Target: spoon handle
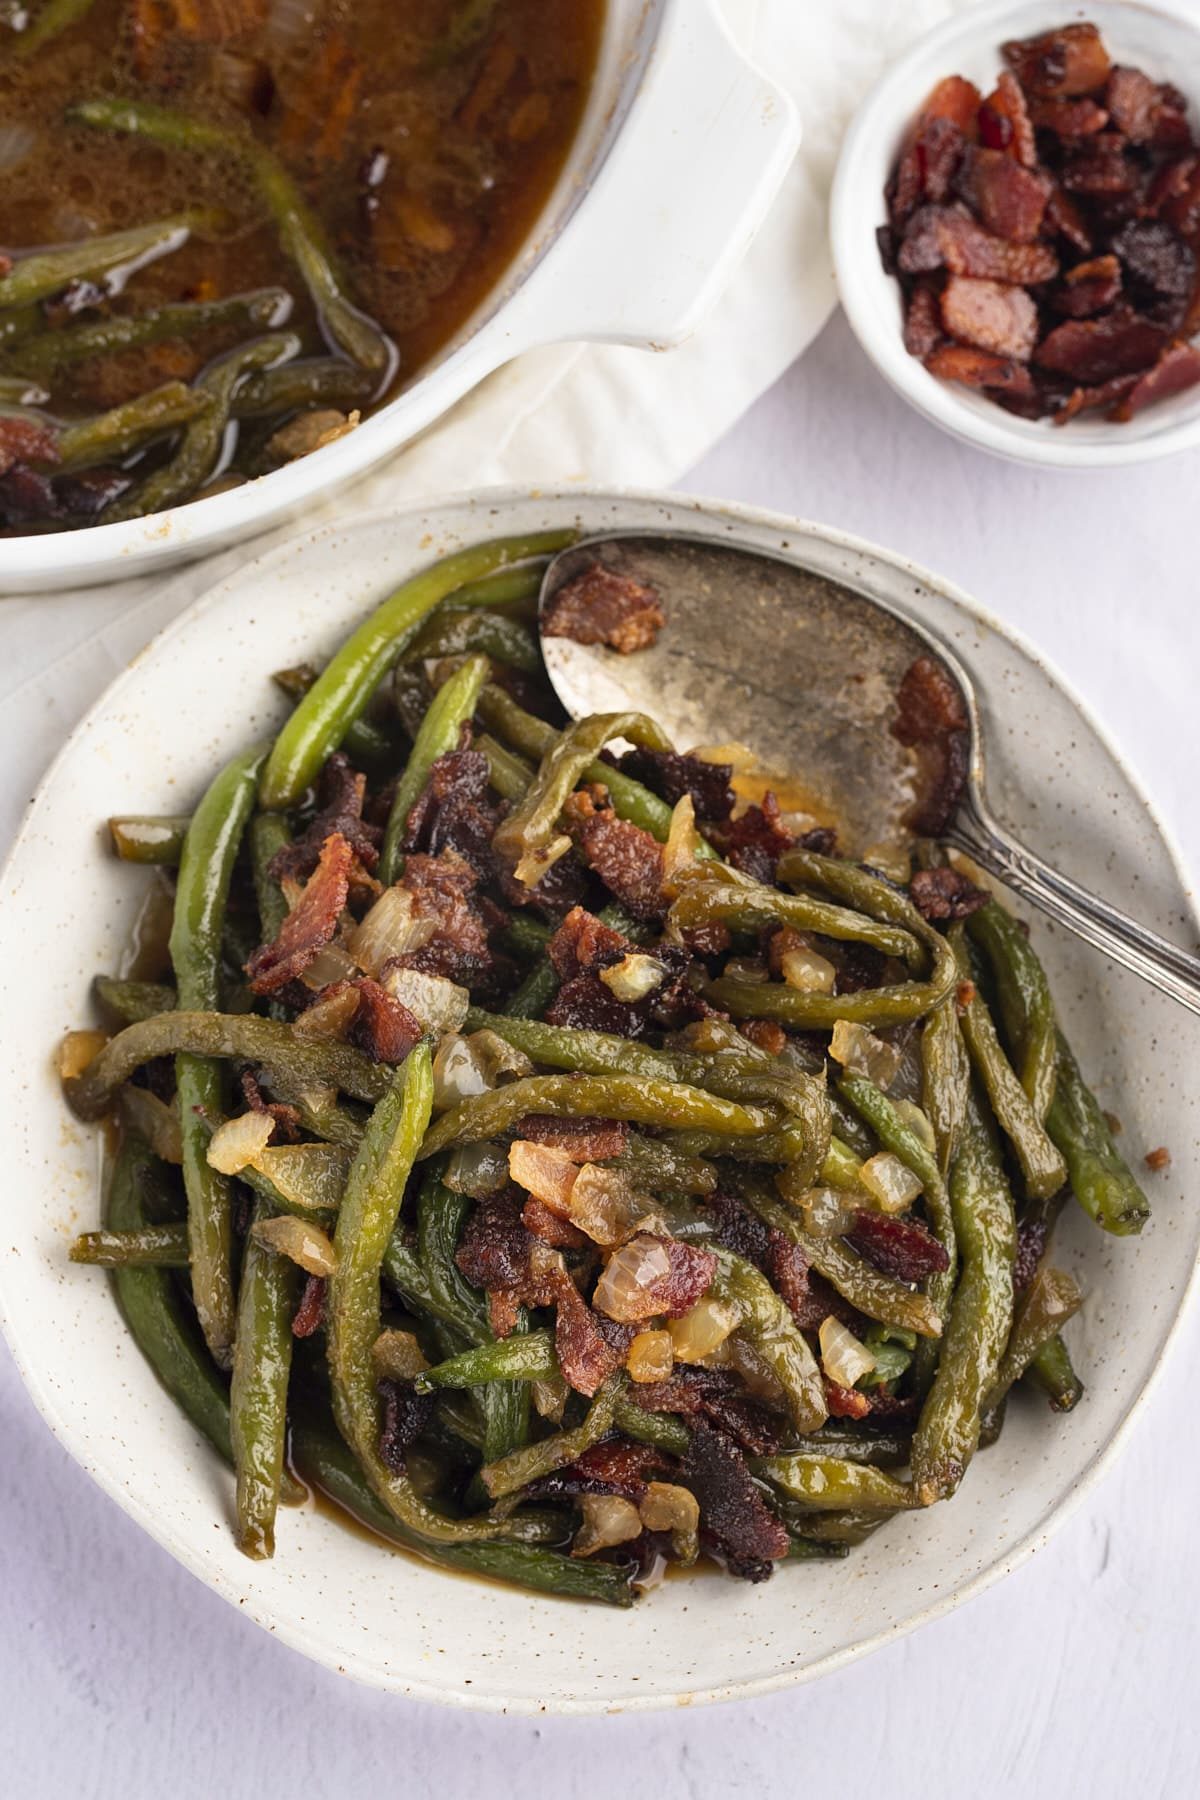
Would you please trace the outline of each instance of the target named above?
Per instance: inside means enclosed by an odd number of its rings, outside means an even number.
[[[945,837],[1016,893],[1120,964],[1192,1011],[1200,1014],[1200,958],[1168,942],[1058,871],[1011,837],[973,795],[963,803]]]

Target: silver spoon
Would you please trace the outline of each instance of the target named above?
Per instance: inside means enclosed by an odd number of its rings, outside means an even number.
[[[784,810],[809,812],[815,823],[836,821],[842,851],[886,863],[887,852],[912,841],[903,820],[918,791],[917,758],[892,735],[898,685],[916,657],[934,656],[958,688],[969,724],[969,760],[963,795],[940,838],[965,852],[1017,895],[1189,1009],[1200,1014],[1200,958],[1176,947],[1058,871],[1015,840],[993,816],[986,799],[984,745],[972,676],[946,642],[902,610],[828,578],[795,560],[710,537],[644,530],[592,537],[558,554],[545,573],[540,602],[542,617],[561,587],[594,563],[653,585],[662,598],[668,621],[653,647],[627,655],[547,635],[541,640],[550,680],[571,717],[632,708],[656,717],[678,746],[745,744],[771,776]]]

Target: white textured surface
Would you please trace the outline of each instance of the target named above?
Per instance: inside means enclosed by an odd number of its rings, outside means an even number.
[[[1192,1519],[1200,1455],[1190,1450],[1193,1367],[1200,1331],[1194,1318],[1119,1468],[1048,1549],[996,1591],[863,1665],[795,1694],[711,1713],[542,1725],[457,1716],[359,1691],[322,1674],[235,1617],[137,1532],[49,1439],[7,1365],[0,1372],[0,1618],[0,1754],[11,1794],[178,1795],[421,1793],[590,1796],[608,1787],[667,1800],[832,1785],[842,1795],[923,1796],[932,1782],[958,1793],[1194,1792],[1200,1760],[1192,1636],[1199,1586]],[[1060,663],[1127,749],[1196,867],[1200,861],[1200,818],[1193,793],[1195,632],[1191,581],[1196,457],[1145,472],[1068,479],[1003,467],[936,435],[892,399],[837,322],[808,357],[699,469],[688,486],[804,513],[861,532],[944,571],[1022,627]]]

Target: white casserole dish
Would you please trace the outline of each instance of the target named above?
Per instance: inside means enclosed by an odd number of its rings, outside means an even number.
[[[300,512],[413,439],[488,374],[523,351],[554,342],[595,340],[663,350],[689,335],[744,253],[774,197],[799,142],[799,123],[790,99],[741,55],[719,17],[716,0],[608,0],[601,51],[585,115],[558,183],[523,250],[474,317],[398,397],[341,440],[240,488],[133,522],[0,540],[0,594],[38,591],[147,573],[228,546]]]

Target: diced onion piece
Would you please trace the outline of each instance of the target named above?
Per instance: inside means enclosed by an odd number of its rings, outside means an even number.
[[[554,1424],[561,1424],[570,1390],[564,1377],[559,1373],[536,1379],[530,1383],[530,1395],[535,1409],[540,1417]]]
[[[879,1038],[860,1023],[839,1019],[834,1026],[830,1046],[830,1055],[851,1073],[863,1075],[885,1090],[898,1072],[903,1055],[898,1047]]]
[[[876,1367],[875,1359],[858,1338],[837,1318],[830,1314],[820,1325],[818,1335],[822,1366],[830,1380],[849,1390]]]
[[[804,1215],[806,1224],[813,1236],[824,1239],[840,1236],[850,1227],[852,1208],[846,1204],[846,1196],[838,1190],[828,1187],[814,1187],[804,1190],[793,1202]],[[786,1179],[779,1182],[780,1191],[788,1198]]]
[[[929,1152],[936,1152],[936,1139],[932,1124],[924,1111],[913,1101],[901,1099],[894,1102],[896,1110]]]
[[[274,1121],[270,1113],[250,1111],[226,1121],[215,1131],[207,1147],[206,1158],[208,1164],[222,1174],[234,1176],[255,1160],[267,1146],[274,1127]]]
[[[377,1379],[411,1381],[430,1367],[417,1339],[412,1332],[398,1329],[386,1329],[379,1334],[372,1347],[372,1363]]]
[[[387,971],[382,984],[386,990],[412,1013],[424,1030],[432,1034],[456,1032],[461,1028],[470,1005],[469,991],[443,977],[408,968],[392,968]]]
[[[337,943],[330,943],[323,947],[301,975],[302,983],[312,991],[319,991],[337,982],[353,980],[359,973],[358,964],[343,946]]]
[[[360,970],[377,980],[387,962],[422,948],[436,934],[436,921],[416,912],[413,893],[400,884],[385,889],[347,939],[347,948]]]
[[[572,1544],[572,1555],[582,1557],[640,1536],[644,1527],[638,1509],[632,1502],[618,1496],[586,1495],[579,1500],[582,1522]]]
[[[342,1041],[349,1027],[356,1017],[360,1003],[359,989],[346,984],[318,1000],[298,1015],[293,1025],[296,1036],[319,1041]]]
[[[621,1246],[610,1259],[597,1283],[593,1297],[595,1307],[617,1321],[635,1323],[652,1316],[660,1309],[646,1291],[669,1274],[671,1265],[666,1248],[659,1240],[646,1236],[638,1236]]]
[[[182,1136],[178,1111],[147,1089],[128,1084],[121,1090],[120,1111],[123,1121],[142,1137],[154,1153],[168,1163],[179,1165],[182,1161]]]
[[[834,987],[836,972],[834,965],[826,958],[806,947],[797,947],[784,951],[781,960],[781,969],[785,983],[791,987],[803,992],[831,994]]]
[[[693,1493],[681,1485],[650,1480],[637,1508],[644,1528],[651,1531],[690,1534],[697,1533],[699,1526],[699,1505]]]
[[[327,1234],[312,1222],[289,1215],[280,1215],[269,1219],[257,1221],[251,1228],[252,1235],[268,1249],[287,1256],[309,1274],[327,1278],[335,1272],[337,1264],[335,1247]]]
[[[251,1166],[270,1180],[275,1189],[292,1205],[314,1210],[334,1210],[339,1206],[353,1156],[351,1149],[331,1143],[299,1143],[265,1147],[251,1159]]]
[[[507,1157],[503,1148],[485,1141],[458,1146],[451,1154],[443,1176],[444,1184],[453,1191],[478,1199],[497,1192],[505,1185],[508,1179]]]
[[[644,1222],[649,1202],[636,1195],[629,1178],[623,1171],[594,1164],[584,1164],[578,1171],[569,1195],[566,1210],[571,1222],[598,1244],[612,1246],[624,1243]]]
[[[563,1150],[526,1140],[516,1140],[508,1148],[508,1172],[511,1180],[558,1214],[565,1216],[569,1213],[571,1194],[579,1173],[579,1166]]]
[[[516,864],[514,871],[515,879],[525,886],[531,888],[536,886],[550,869],[571,849],[571,838],[561,833],[540,849],[527,849]]]
[[[439,1042],[433,1061],[434,1107],[439,1110],[445,1110],[465,1099],[483,1094],[489,1090],[489,1082],[471,1040],[454,1033],[447,1033]]]
[[[752,768],[757,765],[758,759],[755,752],[742,742],[732,742],[698,746],[691,750],[688,754],[700,760],[711,763],[728,765],[735,770]]]
[[[627,954],[619,963],[599,971],[599,979],[618,1000],[634,1005],[661,987],[666,977],[665,967],[657,958],[640,952]]]
[[[695,867],[702,840],[696,828],[694,805],[690,794],[684,794],[674,807],[667,839],[663,848],[663,891],[669,896],[678,892],[680,881],[686,881]]]
[[[673,1370],[674,1352],[670,1331],[662,1329],[641,1330],[631,1342],[627,1358],[627,1369],[631,1380],[640,1383],[654,1383],[668,1378]]]
[[[707,1055],[714,1055],[723,1050],[747,1051],[748,1042],[729,1020],[715,1016],[692,1021],[667,1038],[667,1047]]]
[[[719,1299],[709,1297],[699,1300],[686,1314],[670,1320],[667,1326],[676,1360],[691,1363],[701,1362],[720,1348],[740,1323],[740,1316],[734,1308]]]
[[[922,1191],[922,1181],[892,1152],[880,1152],[862,1164],[860,1178],[863,1186],[884,1213],[897,1214],[906,1211]]]
[[[79,1077],[105,1046],[108,1040],[107,1034],[98,1030],[79,1030],[66,1033],[60,1045],[57,1059],[59,1078],[64,1081]]]

